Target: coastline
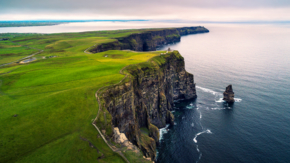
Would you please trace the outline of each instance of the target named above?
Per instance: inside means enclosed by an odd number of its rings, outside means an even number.
[[[95,133],[98,137],[92,137],[92,134],[83,134],[91,132],[91,127],[86,127],[87,118],[98,112],[96,99],[91,99],[90,92],[106,86],[112,86],[122,75],[116,73],[115,69],[125,65],[131,65],[126,70],[134,79],[131,86],[137,88],[141,75],[148,88],[150,89],[150,83],[158,81],[153,78],[157,77],[161,87],[156,83],[153,90],[145,91],[156,95],[147,95],[158,99],[163,111],[160,114],[162,118],[153,118],[152,123],[147,123],[149,117],[145,114],[147,106],[142,104],[144,107],[142,112],[140,112],[139,121],[141,125],[141,133],[135,128],[136,134],[126,133],[129,141],[135,137],[137,138],[135,142],[140,141],[139,146],[147,158],[154,160],[156,153],[156,143],[159,139],[159,132],[156,126],[161,127],[169,123],[173,123],[174,118],[168,109],[172,107],[173,99],[194,97],[195,92],[189,88],[194,86],[193,81],[193,76],[185,71],[183,57],[177,52],[170,52],[164,55],[159,55],[166,52],[146,51],[147,52],[110,50],[98,53],[88,54],[83,51],[89,46],[97,43],[101,44],[112,41],[111,38],[114,31],[103,37],[93,37],[95,33],[84,33],[90,38],[84,39],[83,33],[44,35],[18,35],[21,37],[14,37],[10,40],[17,42],[18,46],[12,45],[13,48],[23,47],[28,45],[43,50],[41,58],[53,55],[58,57],[48,57],[44,60],[39,60],[25,64],[15,64],[1,67],[2,74],[1,75],[1,98],[6,99],[3,107],[15,113],[7,112],[1,117],[11,118],[11,113],[15,123],[20,119],[26,119],[22,122],[32,124],[26,133],[42,124],[43,128],[39,129],[39,133],[45,133],[50,128],[56,124],[61,125],[62,131],[74,129],[68,122],[62,120],[63,114],[50,115],[50,120],[40,116],[39,112],[48,110],[52,113],[54,109],[60,110],[68,108],[73,108],[82,114],[74,114],[74,112],[64,115],[69,117],[69,122],[73,122],[78,126],[82,125],[83,132],[78,128],[74,135],[75,147],[89,141],[92,145],[88,146],[93,154],[95,149],[107,149],[97,153],[93,158],[107,160],[110,158],[102,157],[113,153],[108,150],[110,146],[104,146],[105,142],[101,140],[103,135],[112,136],[111,123],[115,123],[107,110],[102,109],[96,124],[99,129],[100,133]],[[33,137],[28,137],[23,132],[6,132],[1,141],[6,141],[13,135],[17,135],[15,142],[21,143],[22,137],[38,143],[29,145],[36,146],[43,143],[48,143],[43,141],[51,137],[58,140],[59,133],[51,134],[45,134],[46,138],[37,134]],[[173,39],[178,41],[181,35],[173,35],[173,37],[165,37],[168,35],[153,35],[157,38],[155,41],[145,40],[152,43],[152,48],[155,48],[159,45],[168,42]],[[188,89],[188,95],[178,92],[179,88],[173,84],[170,74],[175,75],[179,80],[180,85],[189,85],[184,90]],[[23,152],[24,145],[18,144],[16,148],[12,148],[15,152],[3,157],[4,161],[11,160],[19,160],[12,154]],[[9,105],[19,99],[33,96],[33,98],[26,99],[26,103],[20,106],[16,105]],[[23,108],[38,109],[40,106],[43,110],[33,111],[28,116],[18,109]],[[128,40],[125,36],[132,37],[131,33],[124,31],[115,31],[122,34],[114,38],[124,38]],[[21,125],[6,123],[3,129],[8,128],[13,125],[17,131],[22,131]],[[132,156],[135,154],[125,152],[124,155],[129,160],[133,160],[140,157],[140,155]],[[34,153],[41,152],[41,149],[34,151],[26,157],[20,159],[37,159]],[[12,89],[18,89],[14,83],[18,83],[23,84],[22,89],[12,94],[8,92]],[[177,88],[174,94],[165,91],[165,87],[172,87]],[[134,95],[136,103],[141,90],[134,89]],[[43,105],[42,101],[50,101],[57,107],[51,108],[51,105]],[[29,75],[35,76],[37,80],[30,82],[23,82],[30,79]],[[113,145],[112,148],[119,148],[119,145],[111,141]],[[20,97],[16,99],[10,99],[11,95]],[[150,75],[148,68],[156,72]],[[35,102],[35,97],[44,99]],[[161,84],[166,76],[167,83]],[[160,30],[166,33],[167,29],[158,29]],[[105,72],[106,76],[102,75],[104,70],[110,70]],[[117,156],[109,159],[118,160]],[[130,79],[123,81],[126,83],[130,82]],[[132,32],[140,33],[139,29]],[[2,153],[10,150],[5,148]],[[146,35],[153,36],[147,31]],[[139,44],[139,42],[136,44],[128,44],[129,46]],[[67,40],[72,37],[76,40]],[[103,34],[105,32],[97,32],[96,33]],[[23,76],[20,79],[15,76]],[[12,80],[12,86],[8,81]],[[48,89],[50,92],[42,92]],[[90,103],[90,106],[82,105]],[[86,153],[78,157],[86,156]],[[176,30],[169,29],[175,33]],[[50,96],[43,96],[44,93]],[[70,99],[77,97],[77,99],[73,100]],[[103,122],[105,125],[98,125]],[[144,45],[141,41],[139,45]],[[152,82],[147,82],[148,78]],[[154,112],[159,114],[154,108]],[[73,158],[69,155],[68,159]],[[10,43],[7,41],[1,43]],[[40,118],[31,118],[31,116]],[[135,66],[137,62],[139,66]],[[28,94],[27,96],[19,96]],[[143,102],[146,104],[151,102]],[[77,38],[79,35],[81,39]]]

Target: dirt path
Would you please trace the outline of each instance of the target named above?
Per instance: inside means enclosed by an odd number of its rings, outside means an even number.
[[[84,49],[84,53],[89,54],[93,54],[93,53],[86,51],[89,49],[98,45],[100,43],[98,43],[90,47],[88,47],[85,51]]]
[[[96,91],[95,96],[98,101],[99,107],[99,109],[96,117],[92,123],[92,124],[97,130],[106,144],[108,145],[111,150],[117,153],[128,163],[130,163],[129,161],[123,154],[120,150],[112,148],[112,146],[108,143],[106,139],[99,129],[95,123],[97,120],[99,116],[100,112],[101,109],[102,111],[100,99],[98,93],[100,90],[108,86],[105,86],[100,88]],[[125,67],[120,70],[120,74],[126,75],[125,76],[121,81],[116,84],[113,85],[117,85],[124,81],[127,77],[128,75],[123,74],[123,70],[129,66],[127,66]]]
[[[5,66],[18,62],[29,58],[34,56],[35,55],[42,53],[44,50],[36,48],[30,47],[26,45],[22,45],[12,41],[9,42],[25,47],[32,49],[38,50],[38,52],[36,52],[30,55],[15,61],[9,63],[1,64],[0,63],[0,67]]]

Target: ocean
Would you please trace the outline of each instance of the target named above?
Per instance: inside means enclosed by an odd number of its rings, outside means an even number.
[[[211,24],[205,26],[211,31],[205,34],[189,35],[181,38],[181,42],[163,47],[161,49],[171,48],[180,52],[185,60],[186,70],[194,75],[198,99],[187,101],[175,101],[175,125],[160,130],[161,136],[161,144],[158,148],[157,163],[192,163],[196,162],[203,163],[285,163],[290,162],[290,26],[278,24],[257,25],[245,24]],[[222,101],[222,94],[228,84],[232,84],[236,102],[230,107]]]

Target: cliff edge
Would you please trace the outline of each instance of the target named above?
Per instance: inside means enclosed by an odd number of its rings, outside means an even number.
[[[113,128],[118,127],[120,133],[125,133],[125,134],[129,141],[141,149],[145,157],[150,157],[153,161],[156,157],[156,146],[159,142],[159,128],[165,127],[167,123],[172,124],[174,123],[174,117],[172,113],[174,100],[181,99],[189,99],[196,98],[196,93],[194,80],[192,74],[186,72],[184,64],[184,59],[177,50],[166,54],[155,57],[146,62],[135,65],[128,66],[123,72],[126,73],[126,78],[122,83],[107,88],[100,93],[102,103],[102,107],[107,109],[111,116],[110,118],[111,122],[103,125],[99,125],[99,127],[104,128],[110,126]],[[107,132],[106,134],[108,138],[113,136],[112,132]]]
[[[88,50],[92,53],[96,53],[105,51],[110,50],[122,50],[127,49],[125,50],[144,51],[154,51],[160,46],[172,43],[180,42],[180,38],[185,35],[201,33],[205,33],[209,32],[209,30],[201,26],[196,26],[198,27],[191,27],[175,28],[157,29],[141,30],[140,33],[134,33],[124,37],[115,38],[115,41],[106,43],[102,43]]]

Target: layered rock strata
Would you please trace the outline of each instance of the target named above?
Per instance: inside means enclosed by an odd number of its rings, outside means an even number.
[[[172,43],[175,43],[180,41],[180,37],[184,35],[201,33],[205,33],[209,32],[209,30],[203,27],[199,26],[197,27],[185,27],[181,28],[159,29],[145,30],[138,33],[134,33],[129,35],[125,37],[116,38],[116,41],[105,43],[98,45],[97,46],[90,49],[89,51],[93,53],[101,52],[109,50],[122,50],[127,49],[137,51],[154,51],[160,46]]]
[[[189,99],[196,98],[196,93],[194,80],[192,74],[186,72],[183,58],[178,51],[173,51],[165,55],[161,55],[153,58],[147,62],[136,65],[132,65],[124,70],[128,75],[126,80],[122,83],[111,87],[102,92],[101,96],[103,103],[103,107],[108,110],[112,117],[112,127],[118,127],[120,133],[124,133],[130,142],[140,148],[143,152],[145,157],[150,157],[153,161],[156,156],[156,146],[159,142],[159,128],[165,127],[167,123],[172,124],[174,123],[174,117],[171,112],[173,109],[173,101],[179,99]],[[144,130],[149,132],[141,132],[140,128]]]

